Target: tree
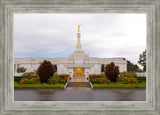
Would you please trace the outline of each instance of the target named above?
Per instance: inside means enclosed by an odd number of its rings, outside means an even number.
[[[42,83],[47,83],[49,78],[52,76],[53,76],[54,72],[54,68],[51,62],[46,60],[44,60],[39,67],[37,71],[38,76],[39,75],[41,82]]]
[[[109,63],[111,64],[106,65],[106,66],[105,70],[106,68],[105,74],[108,79],[112,82],[116,82],[117,79],[119,74],[119,67],[117,66],[115,66],[114,62]]]
[[[143,51],[143,53],[139,55],[139,59],[138,63],[142,66],[143,66],[143,71],[146,71],[146,51],[147,50]]]
[[[142,72],[142,71],[138,66],[137,64],[134,64],[129,61],[128,59],[127,61],[127,71]]]
[[[105,68],[103,63],[101,66],[101,72],[105,72]]]
[[[17,67],[17,73],[24,73],[26,70],[27,69],[23,67],[19,67],[18,69]]]

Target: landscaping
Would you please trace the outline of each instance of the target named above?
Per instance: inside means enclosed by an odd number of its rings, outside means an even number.
[[[28,72],[30,73],[26,73],[21,76],[23,77],[15,77],[14,82],[14,88],[64,88],[65,82],[66,84],[67,79],[70,79],[70,77],[68,78],[69,75],[68,74],[56,75],[56,74],[53,76],[52,76],[49,78],[47,83],[41,83],[40,81],[40,77],[39,79],[38,75],[33,72]]]
[[[21,76],[23,77],[15,77],[14,82],[14,88],[64,88],[65,82],[66,84],[67,79],[71,79],[68,74],[63,74],[59,75],[55,74],[53,65],[48,61],[45,60],[40,66],[39,65],[38,71],[25,73]]]
[[[93,84],[93,87],[96,88],[146,88],[146,83],[136,84],[123,84],[114,83],[110,84]]]
[[[105,67],[105,73],[103,74],[90,74],[88,78],[87,79],[93,84],[93,88],[146,88],[146,77],[137,77],[136,72],[129,72],[125,71],[123,72],[119,72],[119,68],[112,62]],[[45,60],[39,67],[37,71],[33,72],[24,73],[22,76],[23,77],[15,77],[14,80],[14,87],[17,88],[64,88],[64,86],[68,79],[71,79],[68,74],[55,74],[54,67],[51,63],[51,62]]]
[[[14,84],[14,88],[53,88],[60,89],[58,88],[63,89],[64,88],[64,84],[45,84],[47,83],[39,84],[20,84],[16,82]]]
[[[146,77],[136,77],[136,73],[134,72],[125,72],[127,71],[119,73],[118,77],[115,77],[114,81],[113,79],[112,74],[114,75],[115,75],[114,72],[111,74],[110,75],[109,73],[110,77],[108,77],[104,74],[93,74],[88,76],[90,77],[86,79],[90,79],[91,83],[93,84],[93,88],[146,88]],[[112,78],[112,82],[111,83],[110,78]]]

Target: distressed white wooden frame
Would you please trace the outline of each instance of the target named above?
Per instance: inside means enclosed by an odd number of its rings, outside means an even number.
[[[119,115],[160,115],[160,77],[159,79],[160,71],[160,34],[160,12],[159,8],[160,2],[159,0],[106,0],[0,0],[0,115],[13,115],[11,114],[20,115],[28,115],[43,114],[47,115],[54,114],[61,114],[65,115],[70,114],[96,114]],[[146,101],[64,101],[66,102],[60,101],[14,101],[14,93],[13,64],[14,57],[13,44],[13,17],[14,13],[146,13],[147,17],[147,80],[146,97]]]

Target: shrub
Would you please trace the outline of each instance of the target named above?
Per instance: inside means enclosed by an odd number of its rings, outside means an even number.
[[[139,83],[146,82],[146,77],[136,77],[136,78],[138,82]]]
[[[30,84],[30,80],[28,79],[22,79],[20,82],[20,84]]]
[[[15,83],[14,86],[14,88],[59,88],[63,89],[64,88],[64,84],[44,84],[46,83],[42,84],[21,84]]]
[[[91,74],[88,76],[92,79],[99,78],[104,78],[102,77],[106,78],[105,74]]]
[[[100,84],[104,84],[111,83],[109,82],[111,81],[106,78],[100,78],[98,79]]]
[[[39,75],[41,83],[47,83],[49,78],[51,77],[49,76],[53,76],[54,72],[54,68],[51,62],[46,60],[44,60],[39,67],[37,71],[38,76]]]
[[[26,70],[27,69],[23,67],[19,67],[18,69],[17,67],[17,73],[24,73]]]
[[[122,82],[120,83],[127,84],[128,82],[127,77],[119,77],[117,80],[117,82]]]
[[[121,72],[120,75],[120,76],[127,77],[131,78],[136,77],[137,73],[136,75],[136,72],[131,72],[123,71],[125,72]]]
[[[59,77],[64,79],[65,77],[69,77],[69,74],[55,74],[54,77]]]
[[[94,84],[99,84],[100,81],[98,79],[94,79],[90,81]]]
[[[33,72],[27,72],[29,73],[25,73],[22,75],[22,79],[29,79],[37,77],[37,75]]]
[[[50,79],[48,81],[49,84],[55,84],[60,82],[61,78],[59,77],[50,77]]]
[[[119,74],[119,68],[120,67],[116,66],[115,65],[112,61],[110,64],[106,65],[106,66],[105,70],[106,68],[105,74],[110,81],[112,82],[116,82],[117,79]]]
[[[40,78],[38,77],[34,78],[33,77],[30,81],[31,84],[39,84],[40,82]]]
[[[48,82],[50,84],[56,84],[58,81],[59,80],[53,79],[49,79]]]
[[[93,88],[146,88],[146,84],[93,84]]]
[[[111,81],[106,78],[99,78],[97,79],[93,79],[90,81],[94,84],[104,84],[111,83],[109,82]]]
[[[61,79],[59,83],[61,84],[65,84],[66,82],[66,80],[65,79]]]
[[[129,78],[128,80],[129,84],[137,84],[138,83],[136,78]]]
[[[137,84],[138,83],[136,78],[131,78],[123,77],[119,77],[117,80],[117,82],[120,82],[124,84]]]

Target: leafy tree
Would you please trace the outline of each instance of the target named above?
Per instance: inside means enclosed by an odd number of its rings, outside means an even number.
[[[112,82],[116,82],[117,79],[119,74],[119,67],[117,66],[115,66],[114,62],[109,63],[111,64],[106,65],[106,66],[105,70],[106,68],[105,74],[108,79]]]
[[[127,71],[133,71],[138,72],[142,72],[142,71],[138,66],[137,64],[134,64],[128,60],[127,61]]]
[[[105,72],[105,68],[103,63],[101,66],[101,72]]]
[[[139,59],[138,63],[142,66],[143,66],[143,71],[146,71],[146,51],[147,50],[143,51],[143,53],[139,55]]]
[[[27,69],[23,67],[19,67],[18,69],[17,67],[17,73],[24,73],[26,70]]]
[[[52,76],[53,76],[54,72],[54,68],[51,62],[46,60],[44,60],[39,67],[37,71],[38,76],[39,75],[41,82],[42,83],[47,83],[49,78]]]

